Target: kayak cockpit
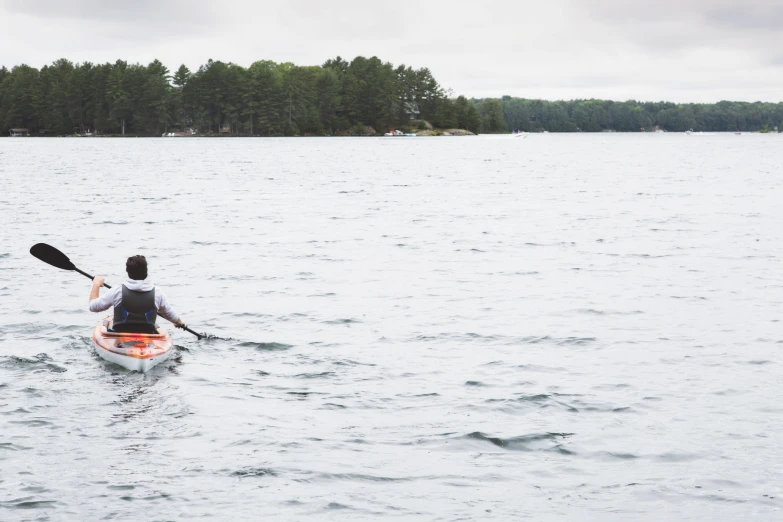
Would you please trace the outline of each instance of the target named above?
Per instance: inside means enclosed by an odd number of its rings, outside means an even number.
[[[170,334],[160,327],[157,334],[149,334],[111,331],[112,318],[107,318],[99,323],[94,330],[93,337],[98,353],[102,358],[120,365],[128,369],[143,372],[167,358],[171,353],[173,346],[173,342]]]

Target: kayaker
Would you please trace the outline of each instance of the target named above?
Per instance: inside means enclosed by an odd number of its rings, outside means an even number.
[[[128,257],[126,264],[126,270],[129,278],[123,285],[113,288],[100,297],[100,289],[104,283],[104,278],[98,275],[94,278],[90,295],[89,308],[90,312],[102,312],[114,306],[114,313],[113,330],[118,332],[157,333],[156,319],[158,314],[172,322],[178,328],[184,327],[185,323],[169,304],[164,293],[155,287],[152,282],[147,280],[148,275],[146,258],[141,255]]]

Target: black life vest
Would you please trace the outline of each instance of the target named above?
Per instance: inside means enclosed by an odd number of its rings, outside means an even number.
[[[113,330],[117,332],[149,333],[153,334],[157,332],[156,326],[157,310],[155,303],[155,290],[145,291],[134,291],[127,288],[123,284],[122,289],[122,299],[119,305],[114,307],[114,313]]]

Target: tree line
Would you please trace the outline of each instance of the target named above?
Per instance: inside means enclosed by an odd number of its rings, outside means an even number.
[[[649,131],[657,129],[676,132],[689,130],[719,132],[754,131],[769,131],[777,127],[783,130],[783,103],[741,102],[722,101],[714,104],[677,104],[669,102],[642,102],[631,100],[622,102],[603,100],[548,101],[505,96],[499,99],[473,100],[479,106],[482,132],[509,132],[516,130],[531,132],[594,132],[607,131],[630,132]]]
[[[183,65],[173,73],[157,59],[146,66],[119,60],[112,64],[74,63],[63,58],[39,69],[25,65],[0,69],[0,136],[12,128],[28,128],[32,134],[57,135],[98,131],[105,134],[155,135],[192,128],[204,134],[271,136],[365,134],[370,126],[377,132],[403,128],[415,130],[413,118],[427,121],[437,128],[463,128],[477,133],[530,132],[594,132],[610,130],[625,132],[659,129],[670,131],[756,131],[783,128],[783,103],[720,102],[713,104],[594,100],[550,101],[509,97],[482,99],[455,98],[439,84],[427,68],[415,69],[359,56],[349,62],[338,57],[316,67],[260,60],[246,68],[232,63],[210,60],[193,72]]]
[[[97,131],[106,134],[152,135],[192,128],[202,133],[271,136],[364,134],[366,125],[380,132],[410,126],[412,118],[424,120],[439,128],[462,128],[479,132],[481,121],[476,105],[463,96],[453,99],[438,83],[427,68],[415,69],[382,61],[376,57],[357,57],[349,62],[338,57],[318,66],[301,66],[260,60],[247,68],[231,63],[210,60],[193,72],[183,64],[172,74],[158,59],[145,66],[119,60],[112,64],[74,63],[63,58],[39,69],[22,64],[11,69],[0,67],[0,122],[5,135],[10,128],[28,128],[32,134],[67,134]]]

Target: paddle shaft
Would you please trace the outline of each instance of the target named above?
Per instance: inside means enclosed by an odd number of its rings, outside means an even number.
[[[186,326],[183,326],[182,329],[196,336],[199,340],[203,337],[202,334],[200,334],[192,330]]]
[[[91,275],[75,267],[74,266],[74,270],[79,273],[87,277],[92,280],[95,278]],[[111,286],[105,283],[104,282],[103,286],[111,290]]]

